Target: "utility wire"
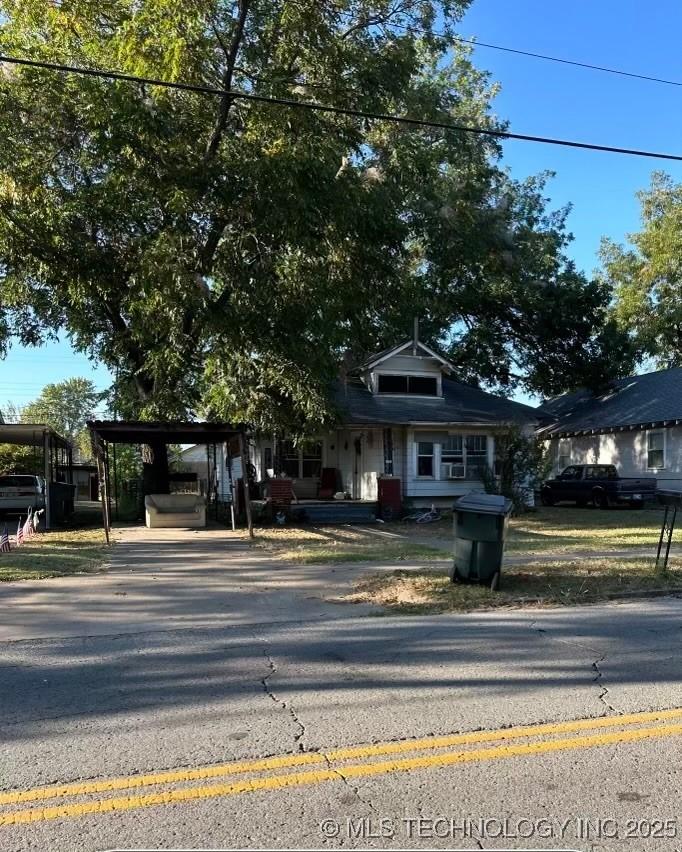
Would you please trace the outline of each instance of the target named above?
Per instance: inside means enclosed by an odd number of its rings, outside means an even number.
[[[432,128],[498,138],[525,141],[551,145],[672,161],[682,161],[682,155],[582,142],[551,137],[546,137],[424,119],[409,116],[371,112],[347,107],[341,107],[318,103],[217,88],[208,86],[148,78],[109,70],[95,69],[9,56],[0,54],[0,62],[86,76],[116,80],[222,97],[281,106],[393,123],[422,128]]]
[[[399,23],[391,21],[367,21],[367,26],[383,26],[396,28],[409,32],[446,38],[476,47],[481,47],[542,60],[573,66],[595,71],[678,87],[682,87],[682,81],[657,77],[605,66],[598,65],[510,47],[459,36],[440,30],[429,30],[412,25]]]

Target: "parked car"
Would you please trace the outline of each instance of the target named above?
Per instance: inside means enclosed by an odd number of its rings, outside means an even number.
[[[45,480],[40,476],[17,474],[0,475],[0,513],[11,512],[24,513],[31,507],[35,509],[45,508]]]
[[[613,505],[629,505],[639,509],[647,499],[654,500],[657,484],[656,479],[652,477],[632,478],[620,477],[615,465],[569,465],[556,478],[546,481],[541,488],[541,503],[546,506],[551,506],[558,502],[570,501],[579,506],[584,506],[590,503],[599,508],[606,508]]]

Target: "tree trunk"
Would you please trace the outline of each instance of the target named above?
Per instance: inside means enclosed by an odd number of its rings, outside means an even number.
[[[143,472],[143,487],[144,495],[151,494],[169,494],[169,472],[167,447],[165,443],[157,441],[149,444],[143,445],[142,450]]]

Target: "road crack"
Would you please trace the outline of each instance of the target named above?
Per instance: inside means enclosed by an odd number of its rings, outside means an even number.
[[[596,674],[593,680],[600,688],[599,700],[612,712],[618,712],[614,706],[606,699],[609,694],[609,690],[602,681],[603,673],[599,665],[606,660],[606,655],[604,654],[592,663],[592,667]]]
[[[266,694],[274,703],[285,709],[293,721],[298,728],[298,732],[294,737],[294,743],[296,748],[302,752],[306,751],[305,745],[303,739],[306,733],[305,726],[298,717],[293,707],[286,701],[281,699],[274,693],[270,687],[269,680],[278,670],[277,666],[274,660],[267,650],[263,650],[263,654],[267,661],[269,669],[269,673],[261,679],[261,683]]]

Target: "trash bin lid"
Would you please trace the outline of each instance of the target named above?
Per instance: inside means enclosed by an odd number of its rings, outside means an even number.
[[[455,502],[454,507],[455,511],[468,511],[482,514],[505,515],[511,511],[512,505],[512,501],[504,496],[479,493],[472,493],[462,497]]]

